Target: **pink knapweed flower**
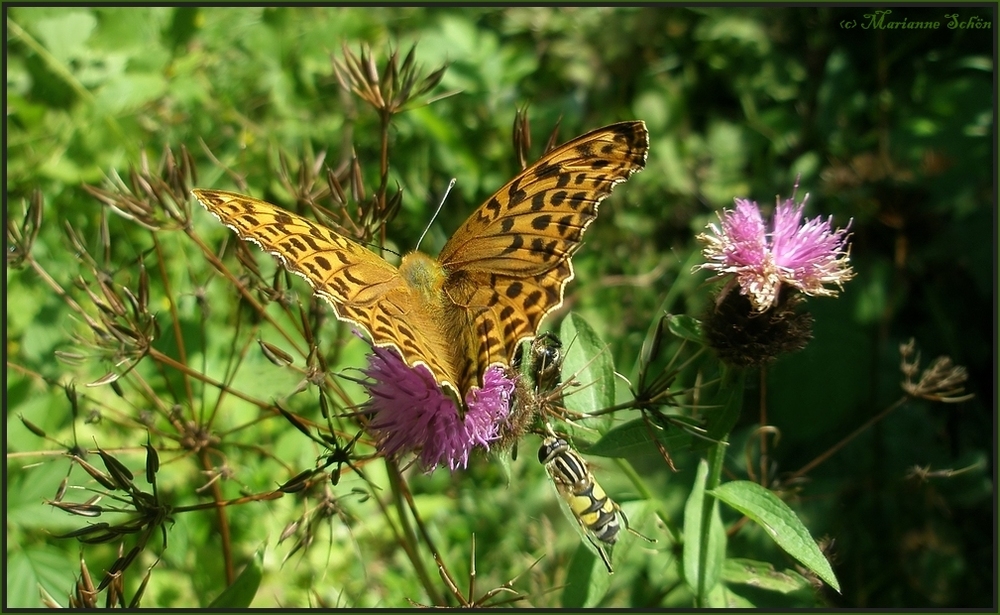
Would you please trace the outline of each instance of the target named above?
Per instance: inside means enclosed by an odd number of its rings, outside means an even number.
[[[499,437],[500,426],[507,418],[515,383],[501,368],[492,367],[485,372],[483,387],[471,389],[466,398],[468,410],[464,418],[460,418],[455,402],[440,388],[427,368],[421,365],[410,368],[393,349],[374,347],[367,368],[361,371],[370,379],[366,386],[371,396],[365,410],[374,416],[367,427],[377,440],[379,449],[388,457],[417,451],[423,468],[428,472],[445,463],[451,470],[467,467],[470,452],[477,446],[488,450],[491,442]]]
[[[703,254],[707,262],[695,268],[713,270],[720,276],[733,275],[724,293],[737,283],[742,294],[748,297],[755,311],[762,312],[775,304],[782,285],[792,286],[808,296],[836,296],[844,283],[854,275],[849,263],[848,228],[832,230],[832,216],[824,221],[820,217],[802,222],[802,214],[808,195],[800,203],[794,203],[794,197],[778,204],[770,228],[766,226],[757,203],[745,199],[735,198],[736,208],[718,213],[720,225],[708,224],[708,231],[696,237],[704,243]]]

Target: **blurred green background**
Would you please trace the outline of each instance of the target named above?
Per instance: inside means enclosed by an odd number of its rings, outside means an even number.
[[[898,344],[915,337],[925,363],[942,354],[968,369],[973,400],[954,405],[909,402],[813,471],[789,501],[815,536],[832,539],[831,559],[844,591],[821,596],[833,606],[875,608],[989,607],[995,596],[996,274],[995,29],[949,29],[945,13],[995,23],[988,8],[893,8],[887,20],[942,21],[939,29],[864,28],[866,8],[16,8],[7,9],[6,221],[17,226],[32,190],[42,190],[46,214],[31,255],[58,284],[80,298],[73,281],[84,271],[64,229],[71,224],[98,254],[102,206],[81,188],[140,165],[144,154],[155,169],[166,147],[189,149],[198,165],[199,187],[233,189],[233,181],[206,152],[246,180],[249,193],[287,206],[288,195],[277,179],[279,152],[292,158],[324,150],[332,168],[356,152],[368,186],[378,182],[379,118],[338,86],[330,59],[368,43],[380,67],[389,51],[415,49],[425,73],[448,64],[442,82],[419,104],[392,119],[390,177],[403,191],[402,211],[388,226],[389,245],[401,253],[414,245],[451,177],[459,180],[422,248],[433,255],[465,216],[519,170],[510,141],[515,109],[528,106],[536,156],[558,120],[561,141],[614,121],[643,119],[651,133],[648,166],[606,201],[575,262],[577,277],[567,289],[567,307],[585,316],[611,348],[618,371],[629,376],[649,326],[663,310],[698,317],[711,304],[710,287],[689,272],[700,250],[693,238],[738,196],[771,206],[776,195],[811,193],[807,216],[833,216],[837,227],[851,223],[854,278],[840,298],[809,301],[817,325],[811,346],[768,368],[765,391],[753,385],[732,441],[729,478],[747,478],[744,450],[761,419],[761,398],[781,436],[770,452],[774,476],[795,471],[901,397]],[[98,578],[115,553],[51,537],[82,523],[44,505],[68,469],[56,446],[31,434],[18,419],[22,416],[63,442],[71,440],[71,418],[63,391],[46,382],[92,382],[109,370],[107,362],[68,366],[53,359],[56,350],[71,350],[80,324],[33,268],[6,270],[7,606],[38,606],[38,586],[62,601],[78,573],[81,552]],[[477,534],[481,589],[497,586],[524,569],[558,536],[564,555],[579,540],[561,518],[544,516],[552,498],[529,445],[515,465],[512,486],[485,460],[465,472],[414,476],[411,486],[457,570],[467,566],[469,533]],[[308,558],[280,563],[288,548],[273,544],[295,506],[288,499],[233,508],[231,525],[244,562],[260,544],[268,544],[267,574],[255,605],[407,606],[404,598],[427,601],[396,548],[364,520],[374,505],[352,500],[353,531],[335,523]],[[143,603],[147,606],[203,606],[225,587],[213,553],[213,516],[179,518]],[[685,606],[670,560],[632,556],[603,604],[610,606]],[[132,447],[139,468],[145,434],[128,421],[147,409],[90,389],[87,405],[105,414],[103,423],[78,425],[82,446]],[[228,293],[179,233],[162,235],[174,294],[194,313],[192,294],[207,285],[209,298]],[[107,274],[133,281],[139,253],[152,268],[150,233],[112,214]],[[242,363],[236,385],[267,399],[288,395],[298,383],[261,359]],[[519,584],[533,604],[556,605],[567,561],[552,553]],[[678,475],[635,459],[677,511],[689,491],[696,457],[677,450]],[[291,475],[258,452],[246,452],[236,467],[236,481],[254,491],[270,489]],[[792,566],[760,531],[746,528],[730,537],[729,553]],[[184,502],[206,479],[173,452],[171,493]],[[237,333],[213,329],[193,363],[221,366]],[[200,208],[193,224],[217,246],[230,237]],[[600,469],[609,494],[627,488],[610,462]],[[273,439],[292,451],[303,443],[272,419]],[[965,471],[918,481],[907,477],[913,467]],[[515,535],[535,540],[533,556],[513,557]],[[172,323],[162,322],[159,346],[171,348]],[[293,472],[311,464],[309,450],[301,460],[285,457]],[[253,416],[233,409],[226,428]],[[774,598],[749,594],[748,600],[765,607]]]

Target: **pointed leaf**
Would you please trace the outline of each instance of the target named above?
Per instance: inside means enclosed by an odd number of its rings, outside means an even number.
[[[599,441],[584,450],[585,454],[606,457],[624,457],[635,454],[644,454],[650,452],[654,435],[668,451],[685,449],[690,445],[691,435],[673,424],[664,425],[665,429],[661,429],[657,426],[649,427],[643,419],[637,419],[616,426],[601,437]]]
[[[772,564],[743,558],[731,558],[724,563],[723,578],[728,584],[741,584],[786,594],[807,590],[811,591],[809,580],[793,570],[777,571]]]
[[[683,339],[694,342],[700,345],[706,345],[703,332],[702,326],[700,321],[689,316],[681,315],[668,315],[666,319],[668,327],[672,334]]]
[[[563,321],[560,331],[560,338],[566,351],[562,371],[564,380],[572,376],[583,386],[568,389],[565,401],[566,408],[574,412],[589,413],[612,406],[615,400],[613,361],[606,345],[586,321],[579,314],[572,313]]]
[[[264,547],[260,547],[256,552],[239,577],[216,598],[208,607],[216,609],[220,608],[227,609],[248,608],[252,602],[261,582],[263,571],[263,561]]]
[[[753,482],[745,481],[733,481],[721,485],[711,492],[716,497],[745,515],[765,529],[781,548],[813,572],[839,593],[840,587],[827,558],[823,554],[805,526],[788,506],[770,491]]]
[[[705,487],[708,476],[708,462],[702,459],[698,467],[693,488],[685,506],[684,517],[684,542],[683,561],[684,575],[689,586],[704,602],[719,582],[725,555],[726,541],[725,530],[720,517],[717,501],[705,497]],[[709,528],[704,528],[705,510],[706,498],[711,507]],[[699,606],[710,606],[704,603]]]
[[[571,561],[567,571],[566,582],[561,598],[561,607],[566,608],[591,608],[599,604],[609,589],[611,577],[597,557],[591,550],[585,540],[579,546]]]

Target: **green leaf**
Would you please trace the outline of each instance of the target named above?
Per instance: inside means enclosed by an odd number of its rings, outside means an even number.
[[[131,112],[158,98],[166,91],[167,82],[161,75],[149,73],[142,74],[124,74],[113,77],[102,87],[97,97],[97,107],[112,115],[122,113]]]
[[[262,565],[263,561],[264,547],[260,547],[255,553],[253,557],[246,567],[236,580],[228,587],[210,604],[208,608],[248,608],[256,595],[262,578],[263,569]]]
[[[666,315],[666,321],[670,332],[677,337],[702,345],[706,345],[701,322],[697,319],[683,315]]]
[[[705,516],[705,487],[708,476],[708,462],[702,459],[698,467],[692,491],[685,506],[684,517],[684,542],[683,559],[684,575],[689,586],[696,596],[709,597],[721,578],[722,566],[725,558],[726,538],[716,499],[711,499],[710,528],[703,528]],[[710,606],[704,603],[700,606]]]
[[[740,558],[726,559],[723,569],[723,580],[728,583],[746,585],[762,589],[788,594],[811,589],[809,580],[793,570],[777,571],[770,563]]]
[[[534,383],[534,375],[532,372],[531,352],[532,340],[525,340],[520,345],[519,351],[522,358],[520,365],[519,372],[522,378],[526,378],[528,382]]]
[[[32,530],[43,529],[48,532],[59,533],[77,529],[85,525],[81,518],[47,506],[40,508],[47,499],[53,498],[66,474],[66,468],[58,464],[48,463],[36,465],[30,468],[10,467],[7,477],[7,505],[5,518],[9,527],[15,527],[22,530]],[[16,435],[27,431],[21,424],[19,430],[11,429],[7,433]],[[73,501],[82,501],[83,497],[74,499],[72,495],[66,499]],[[14,427],[14,420],[8,422],[8,428]],[[39,395],[39,399],[47,399],[47,396]],[[32,434],[31,439],[37,440]]]
[[[564,379],[571,376],[583,386],[569,389],[565,398],[566,408],[574,412],[589,413],[612,406],[615,402],[614,375],[613,361],[606,345],[584,319],[577,314],[571,313],[563,322],[560,329],[560,337],[566,352],[563,367]]]
[[[618,425],[607,432],[594,444],[582,451],[589,455],[620,458],[635,454],[647,453],[654,437],[669,451],[685,449],[690,445],[691,435],[681,428],[669,423],[665,424],[662,429],[658,426],[649,427],[643,419],[636,419],[626,423]]]
[[[575,553],[567,570],[566,583],[561,596],[561,607],[566,608],[589,608],[598,605],[609,589],[611,577],[586,542],[582,541]]]
[[[42,606],[39,595],[41,588],[62,604],[66,605],[67,578],[71,584],[74,578],[79,575],[79,560],[75,561],[73,556],[50,545],[34,545],[14,539],[8,546],[8,559],[6,563],[6,588],[4,594],[5,606],[11,608],[37,608]]]
[[[755,605],[735,594],[723,583],[717,583],[708,594],[703,606],[710,609],[735,608],[753,608]]]
[[[512,474],[511,464],[512,458],[512,450],[504,450],[502,451],[490,452],[490,458],[492,462],[498,465],[507,485],[510,485]],[[514,447],[516,448],[517,444],[515,442]]]
[[[73,58],[85,52],[84,44],[90,37],[97,25],[97,19],[91,12],[79,11],[67,11],[58,16],[41,20],[35,26],[38,38],[44,45],[53,58],[66,63]]]
[[[717,498],[745,515],[765,529],[781,548],[813,572],[839,593],[840,587],[827,559],[820,550],[806,528],[791,509],[773,493],[757,484],[749,481],[733,481],[721,485],[711,492]]]

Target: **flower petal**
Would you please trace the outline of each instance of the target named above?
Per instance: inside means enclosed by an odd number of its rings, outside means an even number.
[[[410,368],[393,349],[373,347],[365,374],[371,381],[366,386],[371,396],[366,410],[373,415],[368,427],[377,440],[379,449],[387,456],[396,456],[416,451],[425,470],[430,471],[439,465],[447,464],[451,470],[467,466],[470,452],[476,446],[488,449],[491,442],[497,438],[500,424],[506,418],[514,388],[514,381],[506,376],[502,369],[494,367],[486,371],[483,388],[473,388],[467,396],[468,412],[461,418],[453,400],[441,390],[427,368],[421,365]]]

